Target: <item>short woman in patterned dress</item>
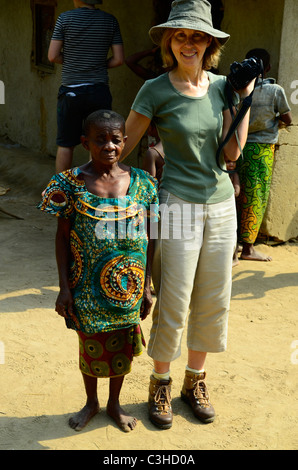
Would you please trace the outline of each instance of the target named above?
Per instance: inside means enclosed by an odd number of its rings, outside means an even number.
[[[110,393],[106,411],[124,431],[128,432],[136,426],[137,419],[127,415],[119,404],[119,396],[125,374],[130,373],[133,356],[141,354],[143,339],[139,321],[149,314],[152,303],[150,287],[152,242],[149,233],[157,219],[158,207],[156,180],[146,172],[118,163],[126,140],[124,119],[116,113],[104,110],[93,113],[86,120],[82,144],[90,152],[92,159],[82,166],[65,171],[54,176],[48,185],[39,208],[58,217],[58,225],[56,239],[56,253],[60,290],[56,303],[56,312],[65,318],[67,327],[76,330],[79,336],[80,356],[80,368],[83,376],[87,397],[86,406],[68,421],[70,426],[77,431],[81,430],[99,410],[97,394],[97,377],[110,377]]]

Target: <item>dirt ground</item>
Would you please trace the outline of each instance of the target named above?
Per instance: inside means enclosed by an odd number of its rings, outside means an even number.
[[[78,347],[76,334],[66,329],[63,319],[54,312],[55,299],[58,291],[54,247],[56,221],[50,216],[39,212],[35,207],[39,200],[40,191],[53,172],[54,161],[47,158],[39,160],[27,150],[1,145],[0,150],[0,185],[10,189],[0,200],[0,208],[23,218],[17,219],[0,211],[0,239],[1,245],[0,280],[0,450],[96,450],[109,451],[140,450],[163,451],[234,450],[259,450],[298,449],[298,339],[297,316],[298,280],[298,243],[294,241],[276,246],[262,246],[258,248],[272,256],[273,261],[269,263],[242,261],[233,270],[233,286],[229,326],[228,351],[218,354],[210,354],[207,359],[207,383],[217,417],[213,424],[203,425],[196,421],[187,405],[180,400],[180,392],[186,359],[185,346],[182,356],[172,364],[174,424],[170,430],[160,431],[151,424],[147,416],[148,380],[153,364],[146,352],[134,360],[133,369],[124,382],[121,401],[124,408],[139,419],[136,429],[130,433],[121,432],[105,412],[108,390],[108,381],[103,379],[99,381],[99,394],[102,410],[82,432],[74,432],[68,425],[68,418],[84,404],[85,398],[81,376],[78,367]],[[150,317],[141,325],[147,340],[151,322]]]

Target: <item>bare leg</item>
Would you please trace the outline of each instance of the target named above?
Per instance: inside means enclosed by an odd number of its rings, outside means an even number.
[[[56,173],[59,173],[68,169],[71,168],[72,164],[73,155],[74,147],[61,147],[59,146],[57,150],[56,159]]]
[[[247,243],[243,243],[243,247],[242,252],[240,258],[244,260],[264,261],[270,261],[273,259],[269,256],[263,255],[263,254],[256,251],[253,244]]]
[[[123,431],[128,432],[132,431],[136,427],[137,419],[131,416],[127,415],[120,405],[119,400],[120,393],[124,379],[124,376],[120,376],[118,377],[114,377],[110,378],[109,398],[107,406],[107,413],[116,423]]]
[[[206,352],[200,352],[188,349],[188,366],[193,369],[198,370],[203,370],[207,354]]]
[[[154,368],[155,372],[159,374],[163,374],[168,372],[170,368],[170,362],[162,362],[154,360]]]
[[[200,352],[192,350],[188,350],[188,366],[193,369],[198,370],[203,370],[207,354],[207,353],[203,352]],[[170,368],[170,362],[162,362],[154,360],[154,369],[156,373],[162,374],[168,372]]]
[[[100,411],[97,395],[97,378],[92,377],[85,374],[82,374],[84,382],[87,398],[86,405],[77,413],[69,419],[69,423],[70,427],[77,431],[82,430],[88,423],[92,417]]]

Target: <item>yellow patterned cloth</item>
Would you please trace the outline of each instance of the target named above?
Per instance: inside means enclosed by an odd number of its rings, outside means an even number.
[[[71,218],[70,244],[72,259],[69,276],[74,302],[74,316],[66,320],[67,327],[86,333],[116,330],[139,324],[139,315],[143,292],[147,246],[147,220],[158,221],[158,204],[157,181],[143,170],[131,168],[130,185],[126,196],[118,198],[102,198],[87,191],[82,173],[79,167],[54,175],[47,187],[42,201],[38,208],[43,211],[61,217]]]

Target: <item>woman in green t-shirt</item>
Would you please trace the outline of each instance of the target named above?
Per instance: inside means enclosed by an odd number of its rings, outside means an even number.
[[[228,174],[219,169],[216,163],[216,150],[230,127],[231,119],[225,95],[226,78],[208,71],[217,65],[222,45],[228,40],[229,35],[213,28],[210,4],[204,0],[178,0],[173,2],[168,22],[151,28],[150,35],[155,44],[160,45],[164,64],[170,71],[152,80],[147,81],[139,91],[127,120],[127,141],[123,155],[128,155],[137,144],[152,120],[156,126],[164,149],[165,159],[160,189],[160,235],[156,244],[153,271],[153,279],[157,296],[147,354],[154,359],[154,369],[150,378],[149,397],[149,418],[157,427],[164,429],[170,428],[172,423],[170,363],[180,355],[181,340],[188,313],[188,334],[187,338],[188,358],[181,398],[190,405],[196,417],[203,422],[214,421],[215,412],[210,402],[205,382],[204,366],[207,352],[220,352],[226,349],[228,312],[230,303],[232,259],[236,243],[236,217],[234,191]],[[237,141],[234,136],[225,146],[224,153],[231,160],[236,160],[240,153]],[[244,147],[247,136],[249,117],[248,112],[238,128],[239,144]],[[253,81],[247,88],[237,91],[242,99],[253,90]]]

